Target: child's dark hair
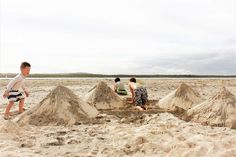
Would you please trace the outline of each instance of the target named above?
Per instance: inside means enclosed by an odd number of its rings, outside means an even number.
[[[26,62],[22,62],[20,68],[22,68],[31,67],[30,63]]]
[[[132,82],[136,83],[136,79],[135,78],[131,78],[130,81],[131,82]]]
[[[115,79],[116,84],[118,82],[120,82],[120,78],[118,77],[116,78]]]

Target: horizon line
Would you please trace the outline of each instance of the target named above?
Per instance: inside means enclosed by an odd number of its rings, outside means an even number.
[[[75,72],[71,73],[33,73],[29,75],[29,78],[40,77],[236,77],[236,74],[104,74],[94,73],[78,72]],[[18,74],[19,73],[0,73],[0,78],[11,77]]]

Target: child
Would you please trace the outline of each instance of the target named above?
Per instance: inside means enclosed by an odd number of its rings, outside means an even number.
[[[123,95],[127,95],[127,92],[124,85],[121,81],[120,78],[116,78],[115,80],[114,91],[118,94]]]
[[[24,110],[24,102],[25,98],[19,90],[21,88],[23,89],[26,96],[27,98],[29,95],[29,94],[25,88],[24,83],[25,78],[29,75],[31,67],[31,65],[27,62],[23,62],[20,67],[21,73],[19,74],[14,78],[10,81],[6,88],[6,90],[3,95],[4,98],[8,97],[9,102],[6,108],[4,115],[4,119],[10,119],[10,110],[14,102],[18,102],[19,100],[19,113],[22,113]]]
[[[145,106],[147,102],[148,98],[148,94],[146,88],[141,85],[142,84],[136,83],[136,79],[135,78],[131,78],[129,83],[129,87],[131,92],[132,97],[132,101],[129,103],[133,104],[134,103],[140,111],[141,110],[146,110],[146,107]]]

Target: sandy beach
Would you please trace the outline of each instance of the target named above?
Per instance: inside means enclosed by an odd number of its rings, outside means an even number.
[[[108,157],[130,156],[139,157],[147,156],[164,157],[236,157],[236,130],[225,127],[204,126],[199,123],[189,122],[179,119],[176,115],[159,110],[151,110],[142,112],[129,108],[129,104],[125,104],[127,109],[118,109],[99,111],[99,116],[71,126],[57,125],[47,125],[43,126],[29,125],[21,125],[14,120],[22,115],[17,115],[14,119],[7,121],[0,117],[0,157],[41,157],[45,156],[54,157],[91,157],[95,156]],[[181,83],[185,83],[199,93],[202,102],[214,96],[222,87],[226,87],[232,94],[236,95],[236,79],[139,79],[147,88],[149,95],[149,100],[151,100],[153,106],[161,99],[180,86]],[[39,80],[35,79],[26,80],[26,85],[30,92],[30,97],[26,99],[25,108],[29,110],[38,104],[56,87],[60,85],[67,87],[82,100],[89,91],[102,80],[113,89],[113,79],[107,79],[43,79]],[[6,106],[7,99],[0,98],[0,112],[3,113]],[[9,80],[0,80],[0,93],[2,94],[6,85]],[[129,96],[119,96],[124,102]],[[18,108],[17,103],[11,110],[15,112]],[[128,85],[128,80],[125,78],[124,82]]]

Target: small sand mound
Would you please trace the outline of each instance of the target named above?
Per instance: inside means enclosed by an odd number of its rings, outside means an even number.
[[[98,111],[93,107],[86,103],[82,101],[69,89],[63,86],[58,86],[50,93],[46,96],[46,98],[33,108],[32,108],[24,113],[17,121],[21,124],[43,125],[72,125],[83,120],[95,117],[98,113]]]
[[[194,122],[198,122],[206,125],[217,126],[225,126],[231,128],[236,129],[236,97],[229,91],[224,87],[217,93],[217,94],[208,100],[207,100],[187,111],[187,116],[190,120]]]
[[[18,126],[18,124],[10,120],[9,120],[5,122],[4,122],[2,126],[0,128],[0,132],[3,133],[16,134],[20,134],[20,133],[22,130],[22,128]]]
[[[119,108],[123,107],[123,103],[120,97],[104,82],[102,80],[97,86],[88,93],[85,97],[85,101],[90,104],[94,106],[98,109],[108,109]]]
[[[142,149],[147,142],[148,144],[148,141],[145,137],[141,136],[140,136],[138,137],[134,140],[130,142],[125,145],[123,150],[126,154],[127,155],[131,156],[135,154],[141,150],[144,150]]]
[[[158,102],[158,106],[161,108],[168,109],[175,112],[182,112],[189,109],[195,104],[199,103],[201,101],[200,94],[192,89],[191,87],[184,83],[182,83],[176,90],[167,95],[167,96],[163,98]]]

